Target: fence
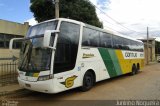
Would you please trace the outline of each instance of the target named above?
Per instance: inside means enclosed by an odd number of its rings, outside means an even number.
[[[0,64],[0,86],[3,86],[15,83],[17,83],[17,66],[18,66],[16,62],[12,63],[8,63]]]

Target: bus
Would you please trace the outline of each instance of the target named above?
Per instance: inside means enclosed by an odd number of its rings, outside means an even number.
[[[93,87],[96,82],[111,78],[125,74],[130,73],[133,75],[138,73],[144,66],[144,46],[143,42],[126,36],[109,32],[103,29],[99,28],[74,20],[62,18],[58,18],[43,22],[31,27],[28,31],[27,35],[23,38],[15,38],[10,41],[10,47],[11,51],[14,40],[20,40],[23,42],[20,51],[19,63],[17,71],[18,71],[18,81],[20,86],[26,89],[46,93],[56,93],[79,87],[83,91],[88,91]]]

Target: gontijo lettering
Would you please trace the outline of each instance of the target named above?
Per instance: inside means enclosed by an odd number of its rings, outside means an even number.
[[[137,53],[127,52],[125,53],[125,57],[137,57]]]

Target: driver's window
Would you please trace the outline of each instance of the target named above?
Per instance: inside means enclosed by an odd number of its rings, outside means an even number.
[[[56,50],[55,56],[54,73],[58,73],[71,70],[75,67],[76,60],[78,49],[79,39],[80,29],[80,25],[72,23],[67,22],[63,22],[61,23],[60,32],[58,38]]]

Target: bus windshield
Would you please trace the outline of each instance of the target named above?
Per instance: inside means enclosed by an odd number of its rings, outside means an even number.
[[[38,71],[36,72],[48,70],[50,69],[51,58],[52,54],[52,50],[49,48],[43,48],[43,37],[46,30],[55,30],[57,25],[56,22],[57,24],[56,20],[55,22],[49,22],[40,24],[30,28],[29,33],[28,31],[27,38],[29,39],[25,39],[23,42],[22,47],[20,51],[20,55],[19,68],[20,71]],[[50,44],[53,45],[54,39],[54,34],[52,34],[52,38]],[[37,37],[34,37],[35,36]]]

